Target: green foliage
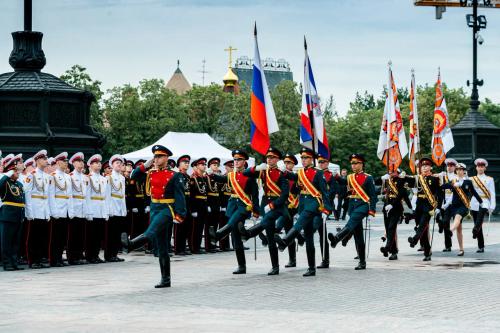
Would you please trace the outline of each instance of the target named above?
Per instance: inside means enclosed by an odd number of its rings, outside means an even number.
[[[166,89],[164,81],[158,79],[142,80],[138,86],[126,85],[110,89],[104,98],[100,87],[102,82],[92,80],[83,66],[75,65],[60,77],[72,85],[92,91],[98,101],[92,105],[91,123],[106,136],[108,141],[104,149],[104,154],[108,156],[114,153],[124,153],[139,149],[152,143],[169,131],[189,132],[206,132],[228,149],[243,148],[250,152],[250,90],[243,87],[238,95],[222,92],[222,85],[195,86],[183,95],[177,95],[174,91]],[[357,94],[346,115],[339,118],[332,95],[322,102],[322,108],[333,161],[343,167],[348,167],[348,156],[354,152],[364,154],[367,159],[366,171],[373,174],[382,174],[385,168],[376,155],[377,145],[386,93],[385,87],[378,98],[367,92]],[[299,140],[299,133],[301,101],[301,85],[291,81],[282,81],[271,93],[280,131],[271,135],[271,144],[285,152],[295,153],[300,149]],[[429,155],[433,124],[433,117],[435,97],[435,85],[417,86],[417,99],[420,128],[422,155]],[[443,85],[444,93],[452,126],[462,118],[469,108],[469,95],[461,88],[451,89]],[[480,106],[480,111],[491,121],[500,127],[500,105],[486,99]],[[409,93],[407,88],[399,87],[398,95],[407,137],[409,132]],[[402,168],[408,170],[407,160],[405,157]]]

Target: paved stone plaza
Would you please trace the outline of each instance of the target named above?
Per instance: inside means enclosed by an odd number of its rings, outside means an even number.
[[[421,254],[409,248],[406,240],[414,225],[400,225],[400,261],[390,262],[380,254],[381,221],[378,217],[371,233],[371,247],[366,271],[354,271],[354,243],[331,251],[333,264],[329,270],[318,270],[316,277],[302,278],[306,265],[305,248],[300,248],[298,254],[298,267],[291,269],[282,268],[279,276],[267,277],[270,266],[267,250],[258,245],[258,261],[253,260],[254,250],[247,251],[247,275],[232,276],[235,263],[234,252],[173,258],[173,286],[169,289],[154,289],[153,285],[159,280],[159,269],[156,258],[139,253],[124,255],[126,262],[17,272],[0,272],[0,332],[202,332],[306,331],[315,332],[468,332],[473,331],[500,332],[500,223],[492,223],[485,254],[475,254],[475,244],[470,235],[472,223],[465,223],[464,230],[466,244],[465,257],[457,257],[455,252],[442,254],[443,240],[437,229],[432,263],[423,263]],[[287,256],[285,252],[280,256],[282,267],[287,262]],[[329,229],[333,230],[337,224],[330,221]],[[320,257],[318,245],[317,250],[318,263]]]

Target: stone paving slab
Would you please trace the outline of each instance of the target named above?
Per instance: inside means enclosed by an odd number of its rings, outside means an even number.
[[[288,254],[279,254],[282,266],[279,276],[266,276],[271,264],[266,249],[257,244],[258,261],[253,261],[253,249],[247,252],[247,275],[232,276],[236,263],[234,252],[172,258],[173,288],[160,290],[152,288],[159,278],[159,270],[156,258],[139,253],[124,255],[127,262],[14,272],[0,272],[0,332],[256,332],[279,331],[298,332],[306,330],[312,332],[338,331],[345,332],[468,332],[473,331],[500,332],[500,224],[492,224],[485,254],[475,254],[475,241],[471,237],[471,223],[464,223],[465,257],[457,257],[456,252],[442,253],[443,238],[436,230],[433,260],[429,263],[421,262],[422,255],[409,247],[405,240],[412,232],[413,225],[400,225],[400,260],[391,263],[378,252],[383,228],[378,218],[371,231],[371,247],[367,271],[354,271],[354,243],[331,250],[332,267],[327,270],[318,270],[316,278],[303,278],[302,274],[306,267],[305,248],[298,249],[298,268],[284,269]],[[336,224],[329,222],[329,229],[334,230]],[[320,253],[318,243],[316,252],[319,263]],[[246,244],[254,247],[252,240]]]

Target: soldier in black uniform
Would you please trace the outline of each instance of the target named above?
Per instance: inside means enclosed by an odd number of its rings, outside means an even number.
[[[215,174],[220,174],[219,167],[220,163],[220,159],[216,157],[209,159],[208,163],[207,194],[208,216],[205,225],[204,233],[205,237],[205,250],[208,252],[213,253],[217,252],[215,246],[210,243],[209,234],[208,230],[211,225],[216,230],[220,219],[220,198],[219,189],[220,183],[215,180],[213,176]]]
[[[208,188],[207,181],[207,177],[205,173],[207,158],[199,158],[191,163],[191,167],[193,168],[193,172],[191,176],[190,187],[190,193],[191,197],[190,204],[193,223],[191,238],[191,252],[194,254],[203,254],[207,252],[201,248],[201,243],[204,229],[208,214],[207,203],[207,192]]]
[[[384,216],[384,222],[386,233],[386,245],[380,248],[380,250],[386,258],[391,253],[389,260],[397,260],[398,247],[397,246],[397,226],[404,212],[402,201],[403,199],[408,207],[412,209],[411,203],[408,196],[407,187],[407,181],[403,178],[398,178],[401,172],[398,168],[396,171],[375,180],[375,185],[381,185],[385,192],[385,198],[383,210]]]
[[[186,247],[186,243],[189,235],[191,235],[193,225],[192,220],[190,206],[190,185],[191,177],[186,173],[189,168],[189,164],[191,159],[189,155],[183,155],[178,158],[177,163],[177,167],[182,177],[184,188],[184,192],[186,200],[186,209],[187,213],[186,218],[183,223],[174,225],[175,254],[184,256],[185,255],[191,255],[191,252]]]
[[[0,177],[0,197],[2,200],[2,205],[0,208],[0,227],[2,258],[4,270],[9,271],[20,270],[17,264],[17,256],[21,234],[22,221],[24,218],[24,212],[25,200],[24,195],[23,186],[18,180],[19,174],[17,168],[17,161],[21,158],[18,154],[4,165],[4,175]]]
[[[337,201],[338,199],[337,206],[335,212],[335,219],[338,220],[341,218],[345,220],[347,212],[348,205],[347,174],[347,170],[342,168],[340,175],[336,175],[335,178],[338,184]]]
[[[442,192],[440,186],[439,178],[432,175],[431,171],[433,164],[432,160],[429,158],[422,158],[419,163],[420,171],[420,175],[405,178],[409,186],[417,188],[417,199],[415,211],[415,217],[417,224],[417,228],[415,236],[407,238],[412,248],[420,241],[420,242],[424,249],[424,257],[423,261],[431,261],[431,247],[429,241],[429,224],[431,217],[439,214],[442,201]]]
[[[231,197],[232,191],[229,181],[224,182],[219,182],[220,197],[221,212],[219,222],[219,229],[223,228],[228,222],[228,218],[225,213],[226,213],[228,202]],[[220,239],[219,244],[219,249],[223,251],[231,251],[231,244],[229,234],[226,238]],[[230,160],[224,163],[226,174],[233,171],[234,167],[234,161]]]

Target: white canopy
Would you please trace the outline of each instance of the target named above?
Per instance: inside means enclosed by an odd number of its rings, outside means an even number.
[[[171,150],[174,155],[170,158],[176,159],[182,155],[186,154],[190,155],[191,160],[197,159],[203,157],[209,159],[213,157],[217,157],[221,159],[221,164],[232,159],[231,151],[218,143],[206,133],[197,133],[169,132],[150,145],[139,150],[122,155],[128,160],[136,161],[140,159],[148,160],[153,157],[152,150],[151,150],[154,145],[162,145]],[[249,161],[250,166],[254,165],[255,161],[252,157]]]

